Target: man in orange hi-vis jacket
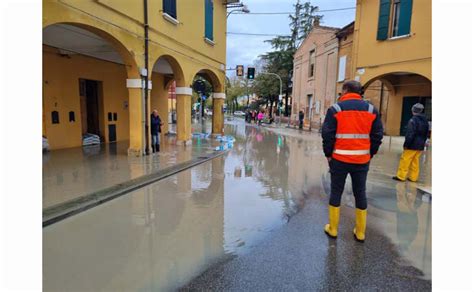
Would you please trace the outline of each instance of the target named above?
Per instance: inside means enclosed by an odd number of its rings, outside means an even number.
[[[331,178],[331,191],[329,203],[329,224],[326,224],[324,230],[329,237],[336,238],[338,229],[341,197],[344,190],[345,181],[348,174],[351,176],[356,208],[356,218],[355,227],[353,231],[355,239],[362,243],[365,239],[366,220],[367,212],[366,183],[370,160],[377,152],[383,137],[383,128],[379,114],[373,105],[363,100],[360,94],[362,88],[358,81],[348,81],[343,84],[342,94],[337,103],[328,109],[322,129],[323,149],[329,163]]]

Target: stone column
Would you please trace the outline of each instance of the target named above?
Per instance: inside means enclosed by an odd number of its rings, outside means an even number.
[[[212,97],[213,99],[213,108],[212,129],[212,134],[215,135],[223,135],[224,133],[224,118],[223,107],[226,95],[224,94],[226,93],[213,93]]]
[[[139,156],[144,155],[145,145],[145,128],[144,130],[145,123],[145,119],[150,117],[144,117],[144,100],[143,83],[142,79],[127,79],[127,86],[129,93],[129,99],[128,103],[129,113],[129,129],[130,133],[129,138],[129,143],[128,156]],[[150,92],[151,88],[151,81],[149,81],[148,87]]]
[[[177,120],[177,144],[182,145],[186,145],[191,144],[192,140],[191,139],[191,104],[192,88],[188,87],[176,87],[176,94],[177,102],[176,100]]]

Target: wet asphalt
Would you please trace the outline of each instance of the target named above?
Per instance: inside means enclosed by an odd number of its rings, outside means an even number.
[[[422,279],[423,273],[406,262],[400,257],[395,248],[384,235],[371,228],[371,221],[368,222],[365,242],[361,243],[354,241],[352,234],[354,216],[352,208],[342,207],[338,238],[334,240],[326,236],[320,223],[327,220],[327,208],[318,197],[320,190],[314,189],[308,195],[304,208],[298,213],[284,226],[276,231],[248,253],[215,265],[180,290],[183,291],[347,291],[431,291],[431,281]]]
[[[272,232],[255,247],[238,256],[228,257],[212,266],[199,276],[180,289],[180,291],[346,291],[430,291],[432,287],[431,280],[424,279],[422,272],[400,255],[399,250],[381,230],[376,217],[368,217],[365,243],[356,242],[353,238],[352,231],[354,224],[354,208],[342,205],[338,239],[330,239],[324,233],[323,226],[327,221],[327,198],[321,185],[316,185],[304,191],[304,204],[298,213],[294,214],[286,224]]]

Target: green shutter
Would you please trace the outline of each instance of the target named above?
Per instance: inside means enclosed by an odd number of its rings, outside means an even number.
[[[205,0],[205,37],[210,40],[213,40],[213,0]]]
[[[380,0],[379,13],[378,27],[377,34],[377,40],[383,40],[387,39],[388,35],[389,24],[390,14],[390,9],[391,1],[389,0]]]
[[[177,19],[176,6],[176,0],[163,0],[163,11],[174,18]]]
[[[401,0],[400,5],[400,9],[399,26],[398,35],[408,35],[410,32],[411,19],[412,11],[412,0]]]

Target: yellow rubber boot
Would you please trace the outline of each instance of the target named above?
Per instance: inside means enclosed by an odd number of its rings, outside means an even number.
[[[355,239],[360,242],[364,242],[365,238],[366,222],[367,211],[366,209],[364,210],[356,208],[356,210],[355,227],[353,231]]]
[[[340,211],[340,207],[336,207],[329,205],[329,224],[326,224],[324,230],[327,235],[333,238],[337,238],[337,232],[339,221]]]

